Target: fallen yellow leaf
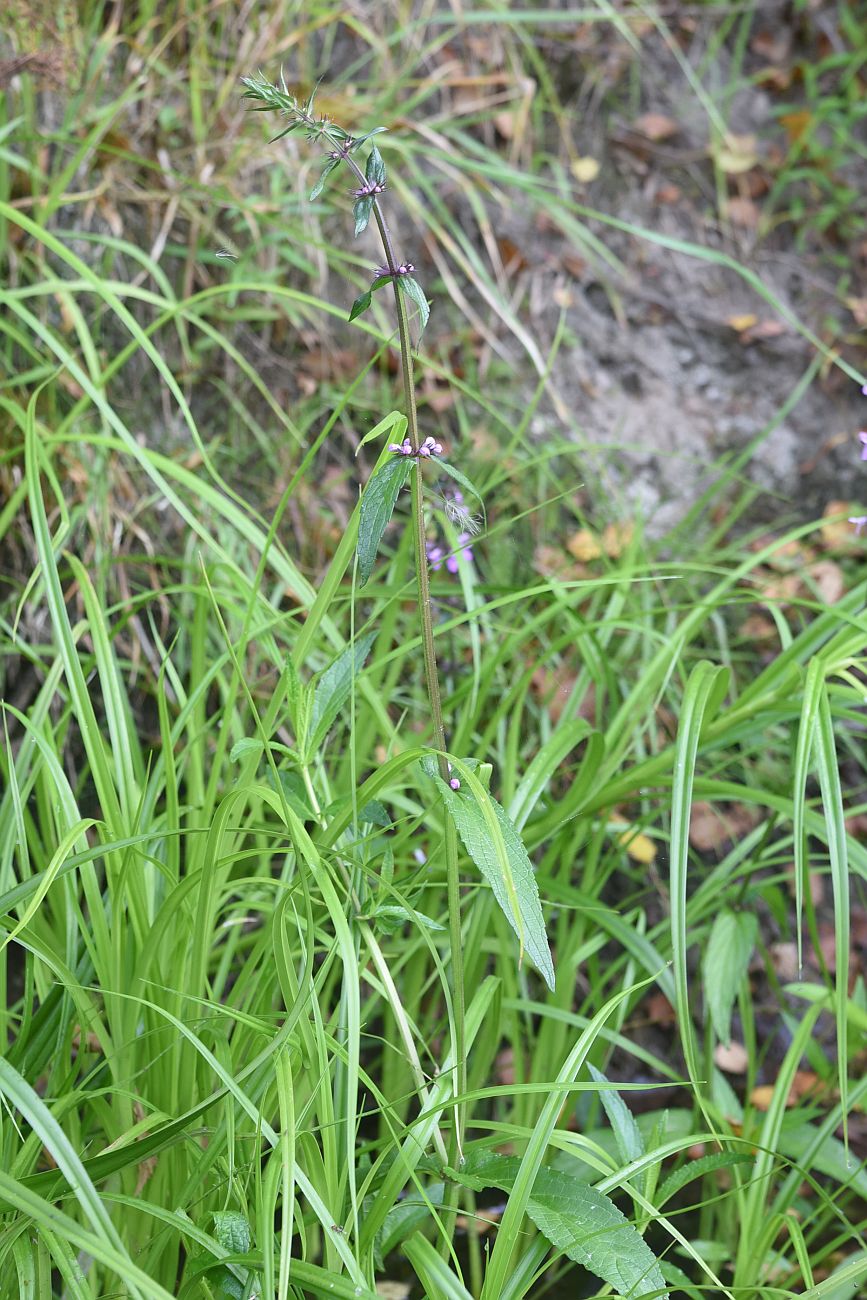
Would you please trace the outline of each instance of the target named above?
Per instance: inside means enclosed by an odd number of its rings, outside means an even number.
[[[576,180],[582,183],[589,183],[596,179],[600,170],[600,162],[591,156],[575,158],[571,165],[571,171]]]

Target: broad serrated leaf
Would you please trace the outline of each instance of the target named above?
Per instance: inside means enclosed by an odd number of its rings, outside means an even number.
[[[281,684],[284,689],[287,707],[297,743],[304,743],[299,736],[300,724],[300,711],[299,706],[302,695],[303,689],[293,657],[290,653],[286,658],[281,676],[282,680]]]
[[[254,753],[259,754],[263,751],[264,746],[261,740],[254,738],[243,738],[233,745],[229,756],[230,762],[234,763],[238,762]]]
[[[313,819],[316,815],[310,805],[310,798],[300,773],[294,770],[282,770],[277,773],[280,788],[292,811],[304,821]],[[269,771],[268,776],[268,781],[271,786],[277,788],[273,773]]]
[[[753,1157],[746,1153],[725,1151],[715,1153],[695,1159],[691,1158],[666,1178],[659,1188],[654,1199],[656,1209],[661,1208],[673,1195],[691,1182],[713,1172],[742,1163],[750,1163]]]
[[[309,195],[309,200],[313,201],[319,197],[323,190],[326,182],[331,173],[340,164],[340,159],[333,159],[329,158],[324,167],[319,179],[314,186]]]
[[[221,1246],[234,1254],[245,1254],[250,1250],[252,1239],[250,1226],[244,1215],[235,1211],[213,1212],[214,1226],[214,1235]]]
[[[381,801],[374,799],[369,801],[359,810],[358,817],[360,823],[366,823],[383,828],[390,828],[393,824],[393,820],[385,806]]]
[[[615,1137],[619,1154],[625,1165],[639,1158],[644,1154],[644,1143],[635,1118],[616,1089],[607,1086],[601,1088],[598,1095],[605,1111]],[[604,1074],[588,1062],[588,1070],[596,1083],[608,1085],[608,1080]]]
[[[364,196],[357,199],[354,205],[353,212],[355,223],[354,233],[356,237],[364,231],[368,225],[373,205],[373,196]]]
[[[371,150],[367,160],[365,176],[368,182],[380,185],[386,184],[386,171],[383,159],[377,147],[374,145]]]
[[[372,302],[372,294],[371,290],[367,290],[356,298],[353,303],[347,320],[351,322],[368,310]]]
[[[308,758],[318,751],[331,727],[350,695],[353,679],[360,671],[375,639],[376,633],[370,632],[359,638],[345,649],[320,676],[314,690],[309,741],[305,752]]]
[[[546,935],[538,888],[532,865],[520,835],[503,808],[487,791],[466,764],[460,764],[461,790],[455,791],[437,774],[434,761],[422,763],[436,784],[468,854],[490,885],[496,900],[519,940],[521,954],[526,951],[552,991],[555,983],[554,970]]]
[[[412,276],[402,276],[398,278],[397,283],[406,296],[417,305],[419,313],[419,339],[423,333],[430,316],[430,306],[421,286]]]
[[[411,458],[395,454],[382,464],[370,477],[361,500],[357,548],[360,586],[365,585],[371,575],[382,536],[391,517],[400,491],[406,483],[412,468]]]
[[[431,1213],[430,1206],[439,1207],[443,1203],[445,1184],[440,1182],[426,1188],[424,1199],[416,1188],[389,1211],[382,1226],[377,1235],[374,1247],[380,1261],[380,1267],[384,1269],[384,1259],[403,1241],[420,1226],[429,1222]]]
[[[636,1228],[606,1195],[574,1176],[543,1166],[537,1175],[527,1206],[527,1215],[555,1247],[612,1287],[619,1296],[634,1300],[646,1299],[667,1300],[668,1294],[657,1259]],[[470,1155],[456,1179],[478,1189],[491,1185],[510,1193],[522,1161],[517,1158],[487,1153]]]
[[[738,989],[746,973],[758,933],[758,920],[755,914],[722,909],[714,921],[703,962],[703,977],[706,1007],[718,1040],[727,1045],[730,1041],[731,1012]]]

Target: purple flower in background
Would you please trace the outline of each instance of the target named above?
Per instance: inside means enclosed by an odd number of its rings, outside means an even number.
[[[857,516],[849,517],[849,522],[855,526],[856,535],[860,535],[861,531],[867,524],[867,515],[862,516]]]
[[[428,561],[434,571],[439,571],[445,563],[446,570],[453,575],[458,574],[461,555],[469,563],[473,563],[473,553],[471,548],[468,544],[472,538],[469,533],[463,532],[458,535],[458,544],[456,550],[450,553],[441,545],[437,543],[428,543],[426,548]]]
[[[867,432],[862,431],[857,435],[862,444],[861,453],[861,460],[867,460]]]

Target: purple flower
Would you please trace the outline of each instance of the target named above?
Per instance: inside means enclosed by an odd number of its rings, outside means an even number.
[[[867,459],[867,432],[862,431],[857,435],[862,444],[861,457],[862,461]]]
[[[867,515],[863,515],[861,516],[857,516],[849,517],[849,522],[855,525],[855,529],[856,535],[860,535],[861,531],[867,524]]]
[[[863,384],[861,390],[862,395],[863,395],[867,396],[867,384]]]
[[[359,199],[378,195],[384,192],[386,188],[386,182],[365,181],[357,188],[351,191],[352,196]]]
[[[399,277],[411,275],[415,270],[414,264],[410,262],[405,262],[394,268],[387,266],[381,266],[376,268],[375,275],[379,278],[395,276]]]
[[[468,544],[471,540],[471,534],[462,531],[457,538],[458,544],[454,552],[448,553],[443,546],[437,543],[427,543],[426,549],[428,561],[433,571],[438,571],[445,565],[448,572],[453,575],[458,575],[461,556],[468,563],[473,564],[473,554],[472,549]]]

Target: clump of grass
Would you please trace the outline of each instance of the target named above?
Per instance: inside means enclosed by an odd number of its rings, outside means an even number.
[[[236,266],[226,281],[177,294],[151,259],[147,291],[90,262],[48,209],[34,216],[6,202],[0,214],[33,253],[31,270],[2,291],[5,345],[29,360],[5,391],[11,495],[0,514],[0,533],[35,560],[6,607],[5,637],[20,666],[4,706],[0,863],[7,1050],[0,1071],[8,1118],[0,1137],[0,1295],[363,1295],[400,1271],[428,1296],[510,1297],[607,1285],[624,1294],[834,1294],[864,1277],[863,1173],[844,1127],[865,1096],[852,1068],[863,1045],[861,992],[847,984],[849,911],[867,862],[845,819],[861,814],[864,587],[857,572],[833,607],[806,589],[775,595],[768,576],[815,542],[820,526],[809,523],[757,548],[699,528],[712,500],[660,546],[627,529],[580,568],[561,542],[582,466],[569,442],[531,449],[508,404],[465,377],[465,411],[487,409],[503,443],[488,460],[465,439],[447,454],[487,504],[486,528],[468,558],[459,520],[421,482],[445,467],[417,454],[428,435],[423,415],[406,456],[390,383],[339,389],[311,446],[231,337],[245,313],[270,328],[263,301],[321,323],[339,309]],[[243,370],[293,446],[273,508],[239,494],[178,372],[203,352]],[[281,522],[319,489],[328,438],[358,427],[384,446],[343,529],[320,546],[315,583]],[[521,952],[513,914],[474,865],[486,852],[514,854],[524,842],[558,974],[552,991]],[[142,443],[125,387],[133,366],[164,388],[186,431],[175,452]],[[408,527],[379,530],[393,475],[408,469],[417,488]],[[696,803],[740,823],[739,832],[702,849],[690,831]],[[803,911],[808,929],[803,969],[786,971],[775,945],[800,943]],[[761,655],[743,621],[760,602],[772,618]],[[385,277],[401,313],[408,275],[386,253]],[[746,1049],[742,1076],[717,1064],[730,1035]],[[532,567],[524,537],[561,553]],[[435,655],[443,727],[426,692]],[[405,347],[401,380],[409,410],[416,392]],[[834,910],[815,901],[815,879],[830,881]],[[388,327],[370,331],[374,353],[386,347]],[[358,266],[336,245],[334,267]]]

